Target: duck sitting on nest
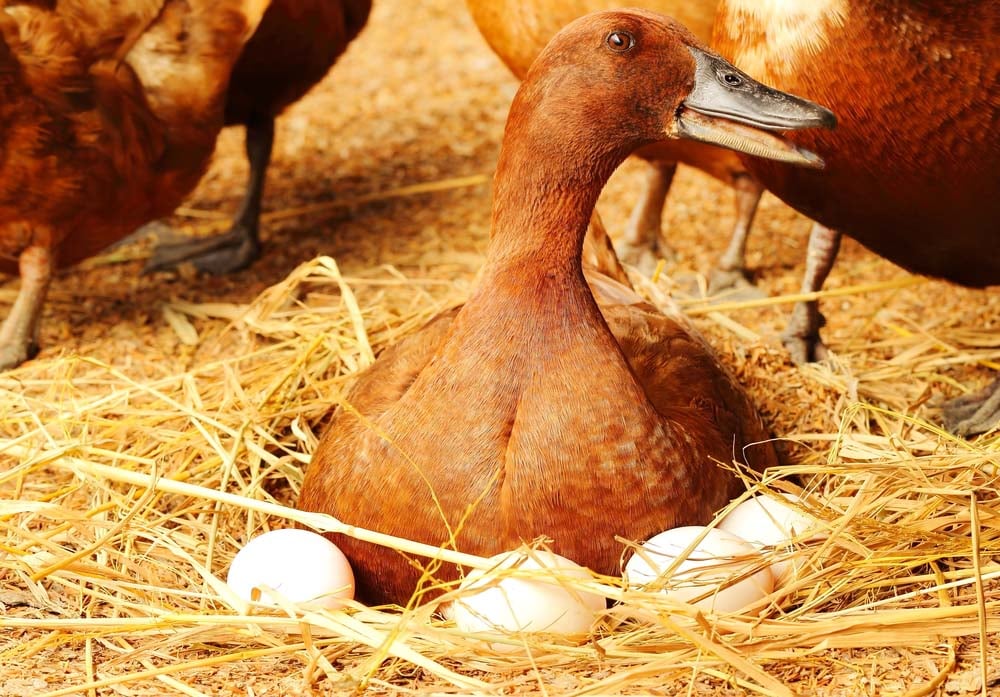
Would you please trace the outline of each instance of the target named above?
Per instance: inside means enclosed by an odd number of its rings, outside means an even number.
[[[804,165],[818,165],[816,157],[765,131],[833,125],[833,114],[819,106],[760,85],[711,52],[682,26],[660,15],[640,10],[588,14],[559,33],[536,60],[512,103],[496,172],[491,240],[480,284],[464,306],[439,316],[386,352],[360,378],[323,436],[303,482],[299,508],[331,514],[349,524],[481,555],[494,554],[543,535],[554,539],[553,550],[601,573],[616,573],[623,548],[614,537],[641,539],[671,526],[702,523],[741,490],[741,481],[725,464],[741,459],[758,470],[777,463],[766,429],[751,402],[681,315],[667,316],[612,279],[583,271],[581,256],[585,233],[599,192],[615,168],[635,149],[666,137],[687,138]],[[422,570],[395,550],[332,535],[354,564],[359,596],[370,602],[406,602],[418,587]],[[455,578],[458,569],[446,565],[436,572],[440,579]]]

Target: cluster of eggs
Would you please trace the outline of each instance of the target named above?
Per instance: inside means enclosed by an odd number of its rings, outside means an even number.
[[[796,496],[785,494],[783,499],[760,495],[743,502],[730,511],[715,528],[688,526],[671,529],[657,535],[638,547],[624,568],[628,586],[661,591],[674,601],[689,603],[713,613],[739,612],[750,607],[796,577],[802,559],[789,551],[792,540],[800,539],[816,527],[816,521],[801,512]],[[581,591],[573,582],[592,578],[589,570],[557,554],[541,550],[524,550],[492,556],[489,570],[474,570],[466,576],[449,611],[457,626],[467,633],[543,632],[573,638],[586,636],[596,616],[605,609],[605,596]],[[254,539],[235,556],[226,581],[236,594],[248,602],[275,606],[285,602],[321,608],[337,608],[354,595],[354,580],[350,565],[340,550],[323,536],[305,530],[287,529],[271,531]]]

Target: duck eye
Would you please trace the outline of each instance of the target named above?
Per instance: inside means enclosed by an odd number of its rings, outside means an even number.
[[[740,86],[743,82],[742,78],[737,75],[733,73],[725,73],[723,78],[727,85],[734,87]]]
[[[621,53],[631,49],[635,44],[635,39],[631,33],[624,31],[613,31],[606,37],[606,45],[613,51]]]

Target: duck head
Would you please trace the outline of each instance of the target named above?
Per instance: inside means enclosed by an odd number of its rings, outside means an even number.
[[[710,50],[685,28],[667,17],[643,10],[617,10],[590,14],[572,22],[555,36],[533,64],[512,109],[510,119],[520,128],[529,127],[519,115],[518,102],[532,104],[533,119],[547,129],[553,146],[576,151],[581,160],[594,161],[593,156],[607,155],[618,161],[642,145],[671,138],[691,139],[759,157],[811,167],[823,167],[821,158],[783,138],[776,132],[818,127],[831,128],[837,123],[834,114],[821,106],[761,84]],[[617,152],[589,152],[595,148],[609,148]]]

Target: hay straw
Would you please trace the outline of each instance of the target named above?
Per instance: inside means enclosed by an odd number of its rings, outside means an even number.
[[[923,277],[909,275],[892,280],[861,284],[839,288],[832,288],[802,293],[786,294],[770,297],[728,302],[717,302],[713,299],[691,299],[678,301],[687,315],[696,316],[703,314],[722,313],[749,309],[850,296],[907,288],[920,285],[927,281]]]

